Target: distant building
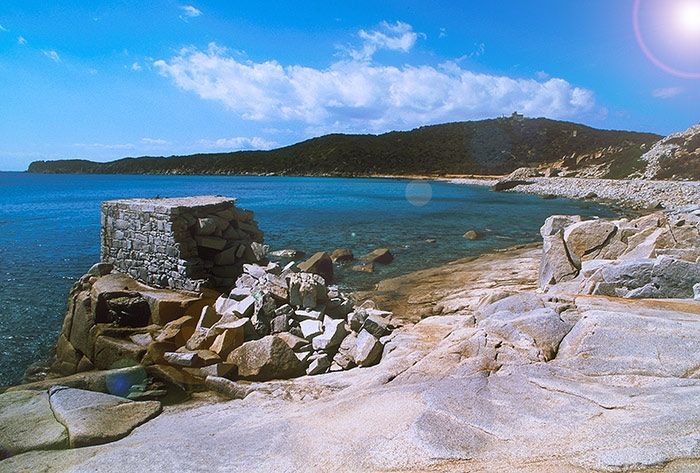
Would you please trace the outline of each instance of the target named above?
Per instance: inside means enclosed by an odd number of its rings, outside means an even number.
[[[523,114],[519,114],[516,110],[511,116],[510,118],[513,120],[519,121],[523,121],[525,118]]]

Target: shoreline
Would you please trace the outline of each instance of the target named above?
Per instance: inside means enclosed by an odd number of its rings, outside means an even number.
[[[682,210],[693,205],[700,205],[700,181],[647,180],[639,179],[608,179],[569,177],[532,177],[527,182],[502,192],[519,193],[577,200],[588,200],[608,205],[615,205],[631,211]],[[491,187],[508,176],[506,175],[448,174],[406,174],[341,175],[317,174],[293,175],[289,174],[230,174],[218,173],[196,174],[142,173],[137,174],[61,173],[31,173],[48,175],[67,174],[76,175],[131,176],[138,175],[161,176],[238,177],[291,177],[357,179],[377,179],[410,180],[443,182],[458,185],[474,185]],[[16,171],[20,173],[29,173],[29,171]]]

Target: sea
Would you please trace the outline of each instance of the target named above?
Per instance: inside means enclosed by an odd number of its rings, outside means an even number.
[[[355,272],[346,267],[337,268],[337,284],[348,291],[370,288],[380,280],[497,249],[540,240],[538,231],[547,216],[554,214],[576,214],[605,217],[614,215],[614,210],[595,203],[562,199],[547,200],[531,195],[491,192],[487,187],[451,184],[446,182],[372,178],[360,179],[301,177],[101,175],[47,175],[0,171],[0,386],[20,382],[25,369],[32,363],[48,359],[60,330],[70,286],[99,259],[100,202],[111,199],[215,195],[236,197],[238,206],[253,211],[271,250],[294,249],[310,254],[346,246],[359,256],[379,247],[389,247],[396,257],[393,264],[379,267],[374,274]],[[483,237],[473,242],[462,236],[469,230],[477,230]]]

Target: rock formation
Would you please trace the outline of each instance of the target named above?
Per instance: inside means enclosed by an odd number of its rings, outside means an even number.
[[[551,291],[574,291],[578,293],[633,298],[693,298],[693,285],[700,281],[700,210],[687,213],[656,213],[632,220],[624,219],[612,221],[600,220],[580,221],[580,217],[554,216],[548,218],[541,230],[544,240],[544,247],[540,271],[540,286]]]
[[[648,179],[695,180],[700,179],[700,132],[700,123],[685,131],[668,136],[657,143],[640,158],[647,164],[643,174],[643,178]]]

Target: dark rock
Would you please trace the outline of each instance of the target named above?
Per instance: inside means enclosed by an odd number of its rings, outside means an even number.
[[[95,342],[94,356],[92,360],[97,369],[115,369],[139,364],[147,351],[145,347],[135,344],[129,340],[125,340],[104,336],[98,336]]]
[[[521,180],[508,180],[504,181],[500,181],[493,185],[491,189],[496,192],[500,192],[509,190],[522,185],[529,185],[533,183],[531,181]]]
[[[138,292],[123,292],[115,292],[98,294],[95,312],[96,323],[113,323],[118,326],[127,327],[143,327],[148,325],[151,315],[150,306],[144,297]]]
[[[373,335],[378,339],[390,333],[389,324],[389,320],[385,318],[374,314],[370,314],[365,320],[362,329],[367,331]]]
[[[346,262],[354,260],[354,256],[352,251],[347,248],[338,248],[333,251],[330,256],[333,262]]]
[[[388,264],[392,262],[394,258],[392,254],[389,249],[385,248],[378,248],[366,255],[361,258],[365,263],[371,263]]]
[[[324,278],[326,284],[330,284],[332,282],[334,273],[333,262],[330,257],[326,252],[318,252],[302,263],[298,265],[300,271],[310,273],[317,274]]]

